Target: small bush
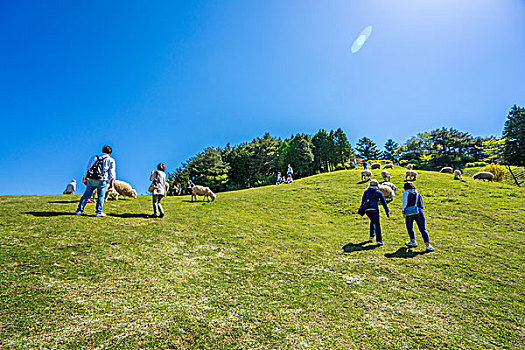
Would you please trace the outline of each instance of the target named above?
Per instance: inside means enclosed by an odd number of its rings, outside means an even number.
[[[498,181],[499,182],[503,181],[506,175],[506,169],[502,166],[498,164],[489,164],[487,165],[480,170],[490,172],[495,175],[494,176],[494,181]]]
[[[467,168],[478,167],[483,167],[489,165],[485,162],[473,162],[469,163],[466,163],[465,167]]]

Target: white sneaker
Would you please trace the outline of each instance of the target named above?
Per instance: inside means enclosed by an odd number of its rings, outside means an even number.
[[[429,252],[433,252],[435,249],[429,244],[427,245],[426,246],[426,251]]]
[[[381,241],[376,241],[376,244],[382,246],[383,244],[383,242]]]
[[[97,212],[96,217],[104,217],[107,215],[104,213],[98,213]]]
[[[409,242],[405,242],[405,245],[410,248],[412,248],[417,247],[417,243],[412,241],[407,241]]]
[[[73,213],[76,215],[81,216],[82,214],[82,212],[78,210],[77,210]]]
[[[374,240],[374,236],[370,236],[369,239],[369,241],[373,241]]]

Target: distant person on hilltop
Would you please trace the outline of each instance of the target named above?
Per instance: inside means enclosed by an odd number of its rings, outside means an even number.
[[[423,203],[421,194],[419,194],[415,188],[414,184],[410,182],[405,182],[404,187],[405,191],[402,198],[402,206],[403,216],[405,219],[406,226],[410,239],[405,245],[410,248],[417,247],[413,225],[414,221],[416,221],[419,230],[425,243],[427,252],[431,252],[435,250],[430,244],[428,233],[425,227],[425,218],[423,212]]]
[[[293,179],[291,175],[288,175],[288,177],[286,181],[286,183],[292,183],[293,181]]]
[[[152,171],[150,176],[150,180],[155,188],[152,193],[153,209],[154,212],[152,217],[157,217],[161,218],[164,217],[164,212],[162,207],[160,203],[161,199],[167,195],[166,184],[165,165],[162,163],[158,163],[156,171]]]
[[[85,175],[82,180],[82,183],[86,185],[86,190],[81,198],[77,209],[74,213],[77,215],[82,215],[85,206],[96,188],[98,193],[96,207],[96,217],[102,217],[107,216],[103,212],[104,197],[108,186],[112,186],[116,178],[116,167],[115,160],[109,156],[111,155],[113,149],[109,146],[105,145],[102,149],[102,154],[93,156],[89,161]]]
[[[377,245],[383,245],[380,223],[379,209],[378,206],[380,201],[386,213],[387,217],[391,216],[384,196],[379,189],[379,183],[375,180],[371,180],[368,189],[364,193],[362,198],[361,207],[366,203],[366,214],[370,220],[370,235],[369,240],[372,242],[375,236],[376,240]]]
[[[281,176],[281,172],[278,172],[277,175],[276,179],[276,183],[275,184],[277,185],[282,183],[283,181],[282,177]]]
[[[362,164],[364,168],[365,171],[367,168],[367,164],[366,160],[363,159]]]
[[[287,176],[288,178],[292,176],[293,174],[293,170],[290,164],[288,164],[287,172]]]
[[[64,194],[70,195],[74,195],[76,190],[76,181],[74,178],[66,187],[66,188],[63,193]]]

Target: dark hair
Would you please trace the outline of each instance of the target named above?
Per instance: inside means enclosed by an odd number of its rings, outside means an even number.
[[[404,185],[404,190],[415,189],[415,187],[413,183],[411,182],[406,182]]]
[[[102,153],[109,154],[113,153],[112,152],[112,148],[110,146],[106,145],[104,147],[103,145],[102,152]]]
[[[157,166],[157,170],[165,171],[165,165],[163,163],[159,163]]]

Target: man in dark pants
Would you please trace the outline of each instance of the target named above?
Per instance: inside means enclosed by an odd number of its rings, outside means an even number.
[[[366,210],[366,214],[370,220],[370,236],[369,240],[372,241],[375,236],[377,245],[383,245],[380,223],[379,209],[378,206],[380,201],[385,210],[387,217],[390,216],[388,207],[386,201],[382,192],[378,190],[379,185],[376,180],[371,180],[368,189],[364,192],[361,204],[362,205],[366,202],[368,202],[368,209]]]

